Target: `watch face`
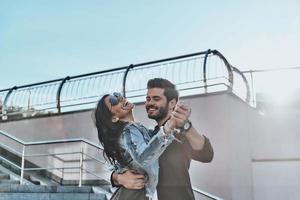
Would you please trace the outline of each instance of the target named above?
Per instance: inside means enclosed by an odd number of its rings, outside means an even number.
[[[188,129],[189,125],[188,123],[185,123],[183,128],[186,129]]]
[[[188,122],[186,123],[185,123],[183,128],[185,129],[183,130],[187,130],[191,127],[191,123],[189,122]]]

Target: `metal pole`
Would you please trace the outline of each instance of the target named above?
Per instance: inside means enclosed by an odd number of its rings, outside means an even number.
[[[24,184],[23,183],[24,172],[25,158],[25,146],[24,144],[22,151],[22,155],[21,168],[21,172],[20,185]]]
[[[63,163],[62,176],[62,182],[64,179],[64,169],[65,165],[64,167],[64,161]]]
[[[128,66],[124,74],[122,88],[123,96],[126,97],[126,82],[127,76],[130,70],[131,69],[135,66],[132,64]]]
[[[212,52],[210,51],[212,50],[208,49],[205,54],[203,65],[203,80],[205,93],[207,93],[207,73],[206,75],[207,69],[206,71],[207,67],[207,61],[208,55]]]
[[[82,185],[82,181],[83,171],[83,144],[81,141],[80,145],[81,143],[80,152],[80,166],[79,177],[80,175],[79,180],[79,187],[83,186]]]
[[[70,78],[69,76],[68,76],[64,78],[58,88],[56,98],[56,102],[57,112],[60,113],[61,113],[61,101],[60,103],[61,98],[61,94],[62,88],[65,82],[71,79]]]
[[[233,74],[232,67],[225,57],[218,51],[216,50],[214,50],[212,51],[213,55],[217,55],[221,60],[223,60],[224,63],[228,71],[229,86],[228,89],[230,91],[232,91],[233,85]]]
[[[250,71],[251,81],[252,96],[252,102],[253,106],[256,106],[256,92],[254,90],[254,84],[253,73],[254,72]]]
[[[2,120],[7,120],[8,116],[7,115],[7,103],[8,99],[13,91],[14,90],[18,89],[17,88],[17,86],[15,86],[9,90],[4,99],[4,101],[2,105]]]
[[[241,75],[242,78],[245,84],[246,88],[246,102],[251,104],[251,95],[249,83],[247,79],[243,73],[237,68],[231,65],[232,71],[234,71],[240,75]]]

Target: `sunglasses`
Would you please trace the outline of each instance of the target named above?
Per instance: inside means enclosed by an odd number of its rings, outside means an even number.
[[[122,94],[118,92],[114,92],[114,93],[109,95],[109,100],[112,106],[116,105],[124,99],[123,95]]]

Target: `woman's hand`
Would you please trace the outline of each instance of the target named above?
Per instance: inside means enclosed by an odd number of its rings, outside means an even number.
[[[176,118],[174,116],[170,116],[172,117],[165,123],[164,128],[164,132],[167,134],[169,134],[174,131],[174,130],[177,125]]]

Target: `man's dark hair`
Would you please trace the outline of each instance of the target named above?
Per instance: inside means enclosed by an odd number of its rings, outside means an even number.
[[[164,89],[164,94],[166,97],[168,102],[174,99],[175,99],[177,103],[179,96],[178,90],[177,92],[176,87],[176,86],[168,80],[167,79],[159,78],[153,78],[155,79],[150,79],[147,84],[147,89],[155,88],[159,88]]]

